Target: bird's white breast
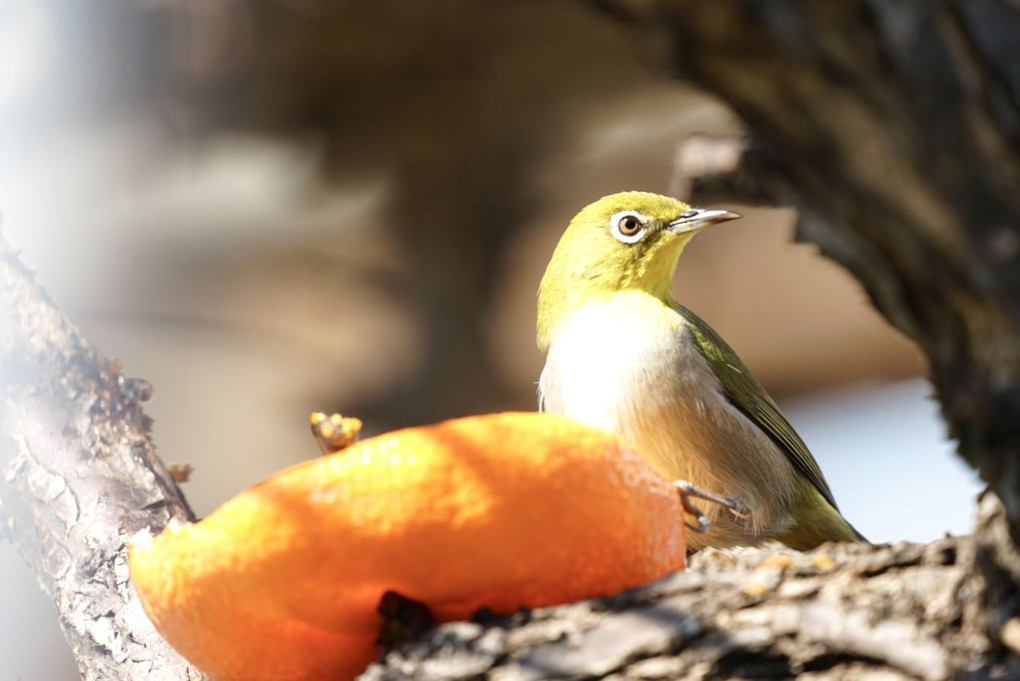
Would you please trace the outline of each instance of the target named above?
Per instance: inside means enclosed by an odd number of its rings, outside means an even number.
[[[648,411],[664,400],[676,400],[676,380],[703,380],[708,387],[718,382],[702,364],[684,360],[689,344],[685,338],[685,322],[678,314],[654,298],[636,292],[634,295],[620,294],[612,299],[584,306],[565,319],[556,331],[540,381],[540,398],[544,409],[607,430],[626,433],[634,410]]]
[[[787,505],[796,477],[789,460],[770,438],[728,400],[720,382],[696,346],[688,323],[679,313],[650,296],[623,294],[585,306],[563,320],[555,332],[540,381],[540,399],[544,409],[624,436],[669,479],[683,479],[708,490],[735,497],[754,510],[746,523],[724,515],[715,519],[710,542],[720,546],[748,542],[765,530],[778,532],[792,521],[787,514],[776,512]],[[709,541],[703,537],[692,539],[692,544]]]

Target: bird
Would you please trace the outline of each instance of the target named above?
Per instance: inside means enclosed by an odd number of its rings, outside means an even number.
[[[694,236],[709,226],[742,217],[730,210],[694,208],[675,198],[647,192],[624,192],[605,196],[585,207],[572,219],[555,248],[538,289],[537,344],[547,357],[538,384],[539,410],[559,414],[620,435],[679,488],[687,510],[698,518],[687,538],[690,551],[748,545],[775,539],[794,549],[808,550],[828,541],[867,541],[841,514],[822,471],[800,436],[737,354],[706,322],[674,299],[673,280],[681,254]],[[714,502],[704,514],[689,499],[693,495]]]

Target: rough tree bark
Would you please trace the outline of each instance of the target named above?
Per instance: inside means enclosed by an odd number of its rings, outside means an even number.
[[[53,598],[65,633],[84,679],[194,679],[205,678],[176,654],[153,629],[128,583],[125,543],[127,536],[144,528],[159,532],[171,519],[194,519],[178,488],[157,457],[148,436],[149,424],[139,405],[152,389],[146,382],[122,377],[116,363],[106,360],[57,309],[6,244],[0,238],[0,510],[0,533],[7,535],[36,572],[42,589]]]

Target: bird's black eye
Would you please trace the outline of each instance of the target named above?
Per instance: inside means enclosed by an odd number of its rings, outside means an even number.
[[[641,229],[642,225],[638,218],[632,215],[624,215],[619,218],[617,225],[620,233],[625,236],[632,236],[638,233]]]

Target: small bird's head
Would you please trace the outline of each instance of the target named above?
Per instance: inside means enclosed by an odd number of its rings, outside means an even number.
[[[624,192],[604,197],[582,209],[570,223],[555,250],[541,283],[539,292],[538,341],[540,348],[547,349],[555,326],[564,316],[598,295],[630,289],[642,290],[667,302],[672,301],[672,282],[678,260],[685,246],[696,233],[713,224],[741,217],[736,213],[724,210],[698,209],[673,198],[647,192]]]

